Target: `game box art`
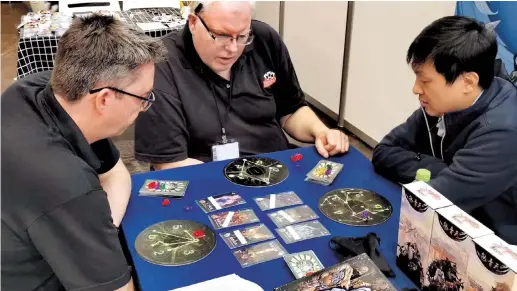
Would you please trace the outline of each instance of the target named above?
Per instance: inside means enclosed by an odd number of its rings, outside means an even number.
[[[456,206],[452,205],[444,208],[438,209],[437,214],[434,219],[431,238],[431,244],[429,253],[428,266],[424,271],[425,276],[424,281],[423,291],[453,291],[466,290],[468,283],[467,270],[468,262],[473,259],[477,259],[476,249],[472,240],[494,233],[486,227]]]
[[[436,214],[437,209],[452,205],[452,202],[447,199],[426,183],[419,181],[404,185],[402,192],[402,196],[400,220],[398,238],[397,261],[397,265],[413,282],[417,287],[421,288],[424,283],[424,279],[428,263],[428,258],[434,218]]]
[[[517,290],[517,250],[512,249],[510,245],[494,234],[474,239],[474,242],[476,254],[469,259],[467,270],[467,291],[510,291]]]
[[[345,261],[329,267],[280,287],[275,288],[274,291],[350,291],[354,290],[359,291],[397,291],[393,286],[377,267],[371,259],[366,254],[362,254]]]

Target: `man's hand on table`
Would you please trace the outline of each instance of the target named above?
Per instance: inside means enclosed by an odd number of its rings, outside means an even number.
[[[348,136],[342,132],[338,130],[334,129],[329,129],[322,131],[315,136],[315,146],[318,152],[322,157],[327,158],[334,155],[346,153],[349,149],[349,143]]]

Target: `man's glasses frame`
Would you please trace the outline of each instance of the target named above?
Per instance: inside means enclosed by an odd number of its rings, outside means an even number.
[[[141,100],[142,101],[143,111],[147,111],[151,106],[155,100],[155,96],[152,90],[151,92],[150,92],[148,97],[142,97],[125,91],[114,87],[110,87],[108,86],[106,87],[98,88],[90,90],[89,93],[92,94],[99,92],[104,89],[108,89],[122,94],[128,95]]]
[[[235,38],[237,45],[244,46],[251,44],[253,42],[254,36],[252,30],[250,30],[247,34],[239,35],[236,37],[234,37],[226,35],[220,35],[213,32],[210,29],[205,22],[201,17],[198,12],[195,14],[203,25],[207,31],[208,33],[215,42],[221,45],[227,45],[231,43]]]

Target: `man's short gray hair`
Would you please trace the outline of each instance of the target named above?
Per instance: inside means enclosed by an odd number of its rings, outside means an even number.
[[[52,89],[63,97],[70,101],[75,101],[84,96],[99,83],[104,83],[108,86],[121,86],[121,83],[130,83],[135,76],[134,71],[144,64],[156,63],[165,59],[167,51],[160,39],[149,37],[143,32],[111,16],[103,16],[95,14],[89,16],[76,18],[59,42],[54,68],[52,73],[51,82]]]
[[[200,12],[204,10],[212,4],[216,2],[221,2],[219,1],[192,1],[191,5],[190,6],[192,14],[196,8],[200,4],[202,4],[202,6],[199,12]],[[257,1],[242,1],[245,2],[249,2],[252,8],[252,11],[256,10],[255,9],[255,2]],[[235,2],[237,1],[223,1],[226,3],[230,3]]]

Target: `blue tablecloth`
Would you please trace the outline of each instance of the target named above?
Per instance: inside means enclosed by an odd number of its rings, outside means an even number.
[[[412,283],[395,265],[400,207],[401,188],[374,173],[371,163],[353,147],[345,156],[329,158],[330,160],[344,164],[343,170],[331,186],[323,186],[303,181],[306,175],[317,163],[321,158],[313,147],[266,154],[262,155],[281,161],[289,167],[289,176],[285,181],[275,186],[260,188],[252,188],[235,185],[224,178],[223,169],[229,161],[217,162],[177,169],[132,175],[133,189],[131,199],[122,225],[139,283],[142,289],[155,291],[168,290],[189,285],[222,276],[234,273],[245,279],[255,282],[267,291],[290,282],[295,279],[283,259],[278,259],[243,269],[219,235],[223,231],[217,231],[217,246],[211,254],[202,260],[193,264],[179,267],[168,267],[155,265],[142,260],[135,250],[134,243],[139,233],[148,226],[165,220],[180,219],[194,220],[212,227],[207,215],[195,204],[195,200],[217,194],[234,191],[240,194],[248,203],[231,209],[252,207],[260,219],[276,236],[289,253],[294,253],[307,250],[313,250],[326,268],[341,261],[340,256],[328,247],[328,241],[334,236],[356,237],[365,235],[369,232],[375,232],[381,239],[381,250],[396,273],[396,278],[391,280],[397,290],[407,287],[415,288]],[[252,198],[257,196],[294,190],[306,205],[310,206],[320,217],[320,222],[331,232],[331,236],[323,237],[286,245],[274,230],[276,227],[265,212],[261,211]],[[393,216],[383,224],[371,227],[352,227],[337,223],[327,218],[318,210],[318,201],[321,196],[331,190],[346,187],[362,188],[374,191],[384,196],[392,203],[394,210]],[[164,207],[160,198],[138,196],[138,192],[146,179],[190,180],[186,195],[182,200],[171,200],[171,205]],[[289,158],[296,153],[301,153],[304,157],[297,168]],[[193,205],[193,210],[189,212],[184,211],[185,205]]]

